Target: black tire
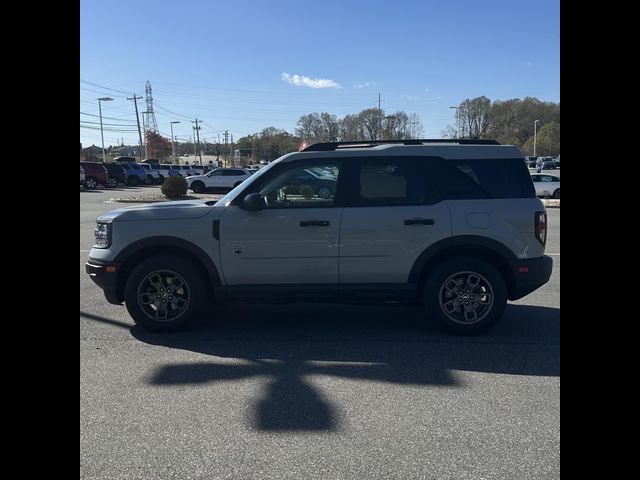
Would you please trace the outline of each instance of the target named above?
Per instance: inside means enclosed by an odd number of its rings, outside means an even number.
[[[507,301],[507,292],[504,279],[497,269],[487,262],[477,257],[465,256],[459,256],[446,261],[434,269],[426,280],[424,288],[424,304],[428,316],[431,316],[453,333],[464,335],[474,335],[485,331],[494,326],[503,315]]]
[[[90,190],[92,189],[96,189],[98,185],[97,179],[94,177],[87,177],[85,180],[85,187]]]
[[[130,175],[127,179],[127,185],[130,186],[135,186],[139,185],[140,181],[139,177],[135,175]]]
[[[118,182],[117,181],[115,178],[111,177],[109,177],[107,181],[107,185],[105,185],[109,188],[114,188],[116,187]]]
[[[560,190],[558,187],[558,189],[554,191],[553,196],[553,198],[558,199],[560,199]]]
[[[203,182],[199,181],[196,181],[191,184],[191,189],[196,193],[203,193],[205,190],[205,186]]]
[[[127,279],[124,292],[124,297],[127,310],[135,322],[151,330],[158,331],[171,331],[179,329],[200,316],[208,301],[205,289],[205,282],[201,275],[193,264],[187,260],[176,256],[160,255],[145,260],[135,267]],[[182,285],[173,292],[169,287],[178,283]]]

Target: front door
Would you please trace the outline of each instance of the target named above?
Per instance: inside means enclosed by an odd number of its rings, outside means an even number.
[[[340,161],[317,161],[282,169],[259,182],[258,190],[268,206],[260,211],[248,211],[236,205],[228,206],[220,218],[220,239],[222,268],[227,285],[338,284],[339,237],[342,208],[336,205],[335,194],[340,168]]]

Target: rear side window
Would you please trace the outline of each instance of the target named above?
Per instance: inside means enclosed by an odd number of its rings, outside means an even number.
[[[419,159],[413,158],[399,158],[379,159],[371,158],[360,162],[359,171],[355,173],[355,195],[351,202],[355,206],[383,206],[406,205],[420,205],[432,203],[435,198],[425,167]]]
[[[479,159],[477,160],[443,160],[437,163],[437,171],[435,178],[445,198],[450,199],[520,198],[535,198],[535,192],[530,175],[527,168],[520,159]]]

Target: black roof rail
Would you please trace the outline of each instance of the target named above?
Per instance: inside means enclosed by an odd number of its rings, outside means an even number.
[[[331,151],[340,148],[364,148],[387,144],[412,145],[422,145],[426,143],[448,143],[466,145],[501,145],[496,140],[482,139],[408,139],[404,140],[371,140],[319,143],[313,144],[301,151]]]

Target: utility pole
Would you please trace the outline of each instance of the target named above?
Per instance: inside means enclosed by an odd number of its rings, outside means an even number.
[[[142,160],[142,138],[139,118],[137,104],[137,100],[142,98],[141,96],[139,97],[134,94],[135,95],[131,98],[127,98],[127,100],[131,100],[134,101],[135,109],[136,113],[137,125],[139,136],[140,160]]]
[[[231,150],[230,150],[232,157],[233,166],[235,167],[235,151],[234,147],[233,134],[231,134],[230,137]]]
[[[197,151],[199,151],[200,164],[202,164],[202,156],[199,146],[199,131],[201,128],[198,124],[199,121],[196,117],[195,121],[192,121],[192,123],[195,123],[195,127],[194,128],[197,138],[197,144],[198,146]],[[199,154],[194,154],[197,155]]]
[[[381,95],[379,92],[378,107],[379,113],[378,122],[378,126],[377,139],[380,140],[381,138],[381,116],[382,118],[381,111]]]
[[[227,165],[228,143],[228,137],[229,133],[228,130],[225,130],[224,135],[224,166],[226,169]]]
[[[219,166],[220,156],[220,134],[217,135],[216,153],[217,157],[216,161],[218,162],[217,167]]]

